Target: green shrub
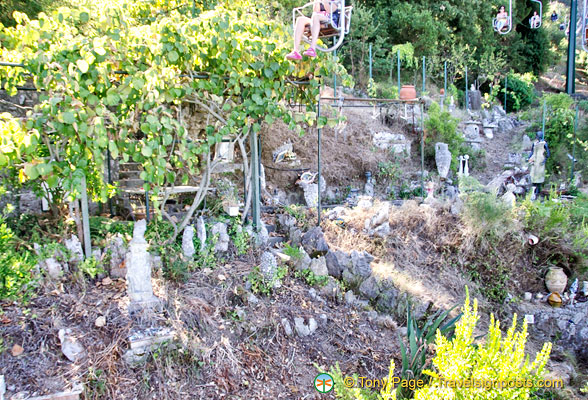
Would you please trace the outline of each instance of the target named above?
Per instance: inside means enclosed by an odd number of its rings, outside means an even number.
[[[393,84],[388,82],[380,82],[376,84],[376,97],[380,98],[391,99],[398,99],[399,93],[397,84]]]
[[[235,246],[237,250],[237,255],[242,255],[246,253],[249,248],[249,242],[250,238],[247,231],[243,228],[240,217],[231,218],[228,225],[228,233],[231,239],[231,241]]]
[[[518,331],[516,313],[512,323],[504,338],[499,323],[492,314],[489,330],[484,342],[475,343],[474,331],[478,321],[477,300],[470,306],[469,295],[463,307],[463,316],[456,326],[454,339],[449,340],[438,331],[436,339],[436,354],[432,361],[434,369],[424,371],[433,379],[426,386],[415,391],[415,400],[456,399],[472,400],[485,399],[527,399],[534,390],[531,386],[538,382],[541,378],[551,350],[551,343],[545,343],[542,349],[536,356],[534,361],[530,363],[525,353],[525,348],[528,334],[526,321]],[[465,387],[451,387],[448,382],[468,382],[485,382],[517,382],[524,387],[487,388]]]
[[[552,155],[546,160],[546,170],[549,175],[561,175],[568,176],[570,165],[570,161],[567,154],[572,153],[575,112],[573,106],[575,101],[568,95],[563,93],[561,94],[548,94],[543,97],[547,107],[546,117],[545,138],[549,146]],[[588,137],[588,133],[580,129],[577,136],[580,145],[582,137],[585,141]],[[576,157],[583,161],[585,157],[579,144],[576,153]],[[581,165],[576,165],[576,168],[581,167]]]
[[[12,16],[14,11],[22,12],[28,15],[29,17],[34,18],[41,12],[55,7],[51,0],[3,0],[0,4],[0,23],[6,26],[13,26],[17,23]]]
[[[432,103],[428,111],[428,116],[425,122],[425,157],[429,163],[434,163],[435,155],[435,143],[440,142],[446,143],[452,155],[451,168],[453,171],[457,171],[458,163],[457,158],[459,155],[464,139],[462,135],[457,130],[459,120],[446,111],[441,111],[440,106],[436,103]]]
[[[330,368],[329,373],[333,378],[334,384],[334,391],[337,399],[342,400],[396,400],[396,391],[393,386],[393,379],[395,367],[394,361],[391,359],[388,376],[386,379],[386,385],[380,389],[380,393],[375,392],[370,389],[362,387],[347,387],[349,383],[344,380],[345,379],[338,363]],[[352,377],[354,382],[358,382],[359,375],[353,373]]]
[[[588,260],[588,197],[581,195],[573,202],[563,202],[554,193],[542,202],[526,199],[521,205],[525,229],[539,237],[543,246],[534,249],[538,263],[543,265],[549,263],[564,265],[574,274],[579,275],[587,273],[586,266],[586,260]]]
[[[3,216],[0,216],[0,299],[24,300],[28,299],[35,284],[33,277],[33,268],[35,264],[35,256],[21,247],[18,251],[15,246],[17,239],[12,231],[7,225]]]
[[[515,231],[518,225],[513,210],[504,202],[493,193],[488,193],[475,191],[468,194],[465,198],[463,212],[461,216],[463,220],[475,237],[491,239],[504,237],[504,235]]]
[[[85,260],[78,265],[78,269],[84,274],[88,276],[89,278],[94,279],[98,275],[105,272],[101,266],[99,262],[95,257],[91,256],[86,258]]]
[[[507,112],[516,112],[530,105],[536,99],[533,82],[537,79],[531,74],[526,74],[522,75],[520,74],[512,73],[507,75],[508,79],[506,91],[507,105]],[[501,102],[504,102],[504,80],[502,80],[500,85],[499,98]]]

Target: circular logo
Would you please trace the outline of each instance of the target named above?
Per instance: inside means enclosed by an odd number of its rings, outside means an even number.
[[[322,373],[322,374],[317,375],[314,380],[314,386],[316,390],[320,393],[327,393],[331,391],[334,387],[334,383],[333,378],[332,376],[326,373]]]

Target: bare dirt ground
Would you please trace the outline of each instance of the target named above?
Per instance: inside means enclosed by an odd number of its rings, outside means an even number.
[[[372,313],[351,307],[334,298],[315,299],[309,295],[309,285],[291,276],[287,277],[283,285],[271,298],[260,296],[257,304],[248,302],[242,288],[255,259],[247,259],[208,270],[195,272],[187,283],[178,286],[156,276],[156,293],[164,302],[164,312],[146,320],[132,320],[126,311],[126,283],[121,279],[104,285],[98,280],[84,287],[78,283],[64,282],[54,287],[46,287],[44,293],[24,308],[3,302],[0,329],[4,350],[0,355],[0,373],[6,376],[10,396],[18,392],[41,395],[64,390],[77,382],[84,382],[86,399],[313,399],[335,398],[318,394],[311,383],[321,368],[325,370],[339,362],[342,371],[380,378],[386,374],[390,359],[399,357],[395,324],[382,324]],[[128,336],[139,327],[151,326],[171,326],[177,333],[178,345],[163,346],[152,354],[146,363],[133,368],[123,361],[122,355],[129,347]],[[70,328],[89,353],[83,362],[73,364],[62,355],[57,334],[59,327]],[[294,317],[313,318],[320,323],[312,337],[286,336],[281,320],[286,317],[294,328]],[[107,325],[99,329],[93,323],[100,314],[106,317]],[[23,355],[13,356],[10,349],[16,343],[24,348]]]
[[[365,173],[370,171],[374,177],[379,169],[378,164],[392,159],[397,161],[406,175],[415,174],[420,166],[418,147],[413,143],[410,157],[392,157],[388,151],[379,149],[372,144],[373,133],[383,131],[404,134],[409,141],[417,139],[410,124],[398,124],[392,127],[382,123],[378,109],[370,108],[343,108],[343,115],[348,119],[344,132],[337,134],[334,128],[322,128],[321,141],[321,169],[328,186],[343,188],[350,186],[360,188],[365,182]],[[274,164],[271,153],[281,145],[290,141],[301,165],[296,169],[306,169],[316,173],[318,165],[318,136],[316,127],[308,128],[305,136],[299,137],[284,124],[279,121],[262,133],[262,162],[266,168],[266,180],[272,185],[289,191],[296,190],[294,183],[300,175],[300,171],[287,172],[278,170],[287,168],[280,164]],[[333,115],[338,111],[322,105],[322,112]],[[322,92],[322,96],[328,97],[333,95],[332,89],[327,88]],[[368,103],[357,103],[346,102],[345,104],[364,105]]]

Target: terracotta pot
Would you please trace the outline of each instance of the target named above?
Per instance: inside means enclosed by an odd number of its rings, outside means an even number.
[[[411,85],[403,85],[399,93],[399,96],[400,100],[415,100],[417,97],[415,86]]]
[[[445,91],[443,87],[441,90],[440,88],[440,95],[444,95],[445,93]]]
[[[550,267],[545,277],[545,283],[547,288],[550,293],[563,293],[567,285],[567,276],[564,272],[562,268],[556,267]]]

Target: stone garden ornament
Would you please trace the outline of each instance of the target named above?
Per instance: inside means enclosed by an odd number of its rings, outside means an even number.
[[[446,179],[448,175],[451,163],[452,157],[450,152],[448,148],[448,144],[440,142],[435,144],[435,159],[437,168],[439,175],[442,179]]]
[[[156,308],[160,304],[158,298],[154,296],[151,279],[151,261],[150,256],[147,250],[148,244],[144,236],[146,229],[146,220],[142,219],[134,224],[133,237],[129,245],[129,252],[127,256],[127,271],[126,276],[128,287],[128,293],[130,300],[129,310],[131,313],[145,309]]]
[[[531,166],[530,170],[531,180],[533,188],[533,193],[532,197],[534,200],[540,192],[545,179],[545,164],[550,155],[548,144],[544,139],[544,135],[542,131],[538,131],[536,134],[536,139],[533,143],[530,155],[529,156],[528,161]]]

